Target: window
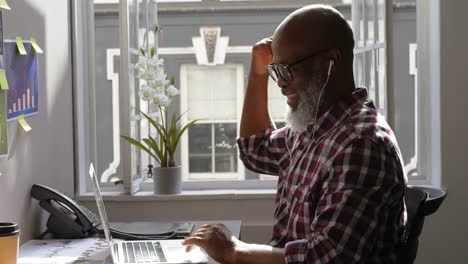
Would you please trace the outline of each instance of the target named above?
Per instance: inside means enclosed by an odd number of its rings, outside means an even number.
[[[182,92],[176,106],[180,113],[187,111],[184,122],[195,119],[202,119],[186,133],[180,145],[177,160],[184,169],[184,188],[270,188],[275,186],[275,177],[254,173],[244,168],[238,157],[237,139],[244,92],[249,70],[251,45],[267,35],[271,35],[277,26],[291,11],[314,1],[209,1],[203,0],[198,3],[187,1],[169,1],[159,4],[158,23],[162,25],[163,31],[158,40],[160,56],[166,60],[165,69],[168,74],[176,76],[176,85]],[[151,188],[152,180],[145,177],[147,164],[154,162],[143,152],[130,148],[120,139],[120,135],[137,134],[141,136],[151,133],[147,123],[134,113],[124,110],[134,106],[146,108],[144,102],[137,99],[138,82],[129,75],[121,75],[120,61],[127,60],[130,66],[123,70],[131,72],[138,46],[154,44],[156,36],[143,34],[148,26],[155,22],[155,0],[128,0],[125,17],[119,15],[119,1],[109,0],[99,0],[93,5],[84,0],[75,4],[76,29],[75,45],[83,45],[88,53],[77,56],[83,76],[76,75],[74,79],[83,81],[76,85],[77,153],[79,192],[89,190],[86,184],[86,164],[93,160],[104,188],[133,190]],[[392,122],[400,144],[408,172],[417,170],[418,162],[416,147],[418,132],[414,122],[417,117],[415,84],[416,70],[414,65],[409,70],[410,60],[407,54],[415,54],[415,47],[408,44],[416,42],[415,5],[395,5],[393,15],[389,17],[388,2],[383,0],[329,1],[337,7],[352,24],[356,38],[355,61],[355,77],[357,85],[365,85],[380,111]],[[284,126],[285,100],[276,84],[270,80],[269,89],[269,112],[278,127]],[[125,31],[121,25],[126,25],[129,33],[124,43],[130,52],[123,57],[120,53],[120,33]],[[393,26],[392,49],[388,49],[386,28]],[[393,75],[387,75],[387,63],[395,63]],[[152,14],[147,22],[138,12],[148,12]],[[214,36],[215,42],[207,42],[207,36]],[[394,20],[390,25],[385,23],[389,18]],[[197,15],[195,21],[190,12]]]
[[[214,66],[182,65],[181,70],[181,112],[186,113],[182,120],[186,123],[194,120],[199,120],[184,136],[181,146],[182,152],[181,164],[184,169],[185,180],[192,181],[198,181],[202,180],[209,181],[216,180],[225,181],[232,180],[274,180],[275,177],[263,175],[250,175],[246,176],[243,165],[238,158],[239,155],[236,142],[238,135],[244,92],[244,70],[243,65],[232,65],[227,64]],[[271,117],[275,120],[278,127],[284,126],[285,100],[276,84],[270,79],[269,86],[269,106]]]
[[[238,159],[238,154],[236,140],[238,136],[240,115],[242,107],[244,83],[243,79],[244,73],[243,65],[200,66],[196,65],[181,65],[181,113],[186,112],[182,120],[184,124],[193,120],[199,120],[184,136],[181,143],[183,175],[185,180],[241,180],[245,179],[243,166]]]
[[[370,96],[374,101],[380,112],[385,115],[392,126],[397,136],[404,159],[405,169],[410,181],[420,181],[425,179],[425,175],[421,174],[418,154],[421,150],[421,137],[418,127],[420,94],[417,83],[416,54],[417,49],[416,40],[416,13],[407,13],[408,6],[399,12],[387,12],[389,4],[382,0],[352,0],[352,23],[356,41],[355,56],[355,74],[356,84],[368,87]],[[412,36],[403,41],[396,37],[392,39],[392,49],[389,53],[386,30],[390,27],[394,31],[393,36]],[[387,56],[393,56],[395,61],[390,64],[387,61]],[[398,78],[388,79],[393,70]],[[387,69],[385,65],[396,65],[391,70]],[[416,6],[413,2],[410,10],[416,11]],[[386,21],[394,22],[386,26]],[[391,21],[386,17],[390,15]],[[398,6],[399,2],[394,2]]]
[[[354,68],[355,76],[355,81],[357,86],[364,86],[368,88],[369,96],[374,102],[381,113],[386,114],[385,100],[386,96],[386,69],[385,30],[385,0],[356,0],[352,2],[352,24],[355,40],[355,64]]]

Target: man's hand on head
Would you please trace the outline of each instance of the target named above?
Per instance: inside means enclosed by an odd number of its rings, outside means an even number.
[[[272,61],[272,51],[271,47],[272,43],[272,37],[270,37],[262,40],[258,42],[253,46],[252,53],[252,68],[253,72],[252,73],[259,75],[268,75],[268,73],[265,66],[271,63]]]

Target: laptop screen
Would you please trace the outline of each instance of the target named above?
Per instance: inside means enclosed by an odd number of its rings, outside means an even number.
[[[101,194],[99,185],[94,168],[93,164],[91,162],[89,169],[89,175],[91,179],[92,185],[94,192],[96,202],[100,217],[102,226],[105,234],[106,239],[109,244],[110,249],[111,253],[114,263],[117,263],[117,256],[114,251],[114,245],[110,231],[108,218],[106,212],[103,200]]]

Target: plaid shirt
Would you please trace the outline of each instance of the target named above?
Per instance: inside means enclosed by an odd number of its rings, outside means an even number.
[[[286,262],[291,263],[396,263],[398,250],[404,235],[404,225],[406,221],[406,211],[403,198],[406,178],[403,168],[402,159],[395,136],[386,122],[369,99],[365,88],[358,88],[351,97],[339,102],[302,133],[293,133],[288,127],[276,130],[272,127],[258,134],[238,139],[241,159],[247,168],[260,173],[279,175],[276,200],[275,221],[271,246],[285,248]]]

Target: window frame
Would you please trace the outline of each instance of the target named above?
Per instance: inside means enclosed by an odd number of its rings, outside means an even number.
[[[72,0],[73,64],[74,101],[75,149],[75,168],[76,184],[75,189],[78,194],[85,193],[91,189],[87,175],[87,164],[92,161],[96,162],[96,150],[95,137],[86,137],[96,131],[87,131],[86,127],[96,121],[85,116],[84,112],[95,111],[94,106],[96,102],[90,101],[92,105],[85,109],[83,105],[84,98],[93,98],[86,88],[94,87],[94,66],[92,62],[94,55],[94,4],[87,1]],[[266,181],[261,180],[202,182],[186,182],[182,185],[184,190],[243,189],[273,189],[277,185],[275,180]],[[414,180],[410,179],[411,183],[424,184],[431,184],[438,181],[428,169],[432,155],[424,155],[425,149],[432,150],[431,146],[421,146],[425,143],[431,143],[432,137],[422,137],[419,147],[421,155],[418,161],[423,168],[421,178]],[[387,36],[385,40],[387,57],[387,76],[391,76],[393,65],[391,59],[392,54],[390,37],[392,25],[389,14],[393,6],[392,2],[387,0],[385,27]],[[389,124],[393,124],[394,115],[392,91],[392,77],[388,77],[386,81],[387,116]],[[428,107],[433,99],[433,95],[423,93],[418,108],[422,114]],[[434,111],[429,112],[419,122],[421,131],[431,126],[430,116]],[[122,191],[128,191],[128,186],[115,186],[111,184],[103,184],[103,190]],[[152,190],[152,183],[142,182],[140,186],[142,190]],[[418,20],[418,31],[422,28]],[[418,55],[418,62],[422,59]],[[86,146],[95,146],[92,149]],[[417,86],[422,86],[420,81]],[[437,145],[433,149],[437,150]]]

